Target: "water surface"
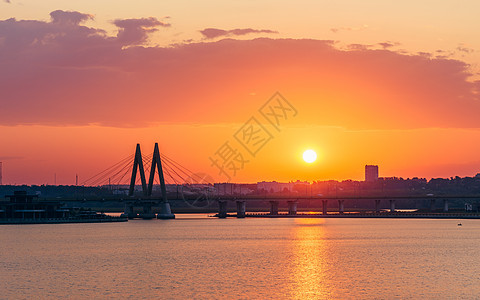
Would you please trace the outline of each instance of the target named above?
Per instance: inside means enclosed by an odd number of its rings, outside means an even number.
[[[416,298],[480,298],[480,247],[480,220],[366,219],[220,219],[208,218],[204,215],[178,215],[176,220],[135,220],[123,223],[83,224],[9,225],[0,226],[0,298],[118,298],[123,297],[171,299],[248,299],[252,298],[295,299],[339,298],[343,299]]]

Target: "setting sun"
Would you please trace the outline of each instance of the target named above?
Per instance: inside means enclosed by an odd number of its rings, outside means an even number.
[[[304,161],[308,163],[312,163],[316,161],[317,157],[317,155],[315,151],[310,149],[308,150],[307,150],[303,153],[303,157]]]

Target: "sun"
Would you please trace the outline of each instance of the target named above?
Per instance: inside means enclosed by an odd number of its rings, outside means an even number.
[[[309,149],[305,151],[304,150],[303,157],[304,161],[308,163],[312,163],[316,161],[317,157],[316,151]]]

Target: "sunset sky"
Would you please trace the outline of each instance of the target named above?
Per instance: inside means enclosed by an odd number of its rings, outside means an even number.
[[[379,164],[379,176],[426,177],[474,176],[480,169],[480,40],[479,1],[355,1],[351,0],[327,1],[226,1],[142,0],[136,1],[0,0],[0,159],[3,163],[3,184],[52,184],[56,173],[57,184],[75,184],[75,173],[82,181],[134,153],[136,143],[140,143],[144,154],[152,153],[154,142],[159,142],[160,150],[194,172],[209,173],[217,182],[227,180],[211,162],[226,142],[247,161],[230,179],[235,182],[347,179],[362,180],[365,164]],[[257,121],[268,137],[253,156],[237,139],[250,120]],[[285,101],[284,119],[273,125],[261,111],[274,102],[266,103],[277,92],[284,96],[270,101]],[[305,149],[314,149],[318,155],[316,163],[308,164],[301,159]]]

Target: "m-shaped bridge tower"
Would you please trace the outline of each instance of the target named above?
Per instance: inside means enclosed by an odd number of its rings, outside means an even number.
[[[126,204],[125,214],[130,218],[134,218],[136,215],[134,212],[134,206],[143,205],[143,214],[138,215],[143,218],[152,218],[155,216],[152,211],[152,207],[158,202],[152,199],[152,192],[155,174],[155,170],[157,170],[161,189],[162,199],[160,202],[160,213],[156,214],[158,219],[174,219],[175,215],[171,211],[170,205],[167,199],[167,196],[165,183],[160,154],[159,152],[158,143],[155,144],[150,171],[149,181],[147,186],[140,145],[137,143],[134,159],[129,191],[129,197],[134,195],[137,171],[139,171],[142,185],[142,190],[144,198],[138,201],[133,201]]]

